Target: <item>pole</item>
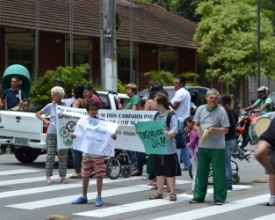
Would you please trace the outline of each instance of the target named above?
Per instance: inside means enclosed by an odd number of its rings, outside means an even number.
[[[73,66],[73,5],[74,7],[73,1],[75,0],[70,0],[70,66]]]
[[[132,0],[131,0],[130,11],[130,82],[134,82],[133,75],[133,49],[132,34]]]
[[[260,48],[260,21],[261,23],[260,14],[260,0],[257,0],[257,88],[261,87],[260,86],[260,65],[261,61]]]
[[[40,0],[36,0],[36,25],[35,42],[35,67],[34,80],[37,80],[38,79],[39,65],[39,23],[40,7]]]
[[[117,66],[116,43],[116,25],[115,18],[116,14],[115,5],[115,1],[113,0],[102,0],[102,4],[103,24],[103,35],[102,39],[103,43],[103,57],[102,55],[103,63],[103,69],[102,75],[103,77],[102,82],[103,89],[114,91],[116,92],[117,90]]]

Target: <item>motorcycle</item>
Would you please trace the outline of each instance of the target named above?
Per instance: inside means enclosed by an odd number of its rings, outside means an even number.
[[[253,111],[249,112],[243,111],[239,114],[238,123],[236,127],[237,143],[237,145],[235,151],[232,155],[235,158],[241,159],[239,160],[246,159],[249,163],[249,156],[252,153],[243,149],[248,145],[248,143],[252,144],[256,144],[255,140],[250,136],[250,126],[252,126],[251,124],[255,119],[259,117],[259,114]]]

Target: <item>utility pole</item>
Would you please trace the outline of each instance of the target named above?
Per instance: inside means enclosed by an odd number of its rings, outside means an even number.
[[[39,19],[40,15],[40,0],[36,0],[36,23],[35,40],[35,67],[34,80],[37,80],[38,79],[39,65],[39,23],[40,17]]]
[[[117,63],[116,40],[116,19],[115,0],[102,0],[101,11],[103,23],[103,28],[101,28],[101,55],[101,76],[103,90],[104,89],[113,91],[117,92]]]
[[[70,0],[70,66],[73,66],[73,23],[74,7],[74,0]]]
[[[260,0],[257,0],[257,88],[261,87],[260,86],[260,67],[261,61],[260,44],[260,21],[261,23],[260,14]]]

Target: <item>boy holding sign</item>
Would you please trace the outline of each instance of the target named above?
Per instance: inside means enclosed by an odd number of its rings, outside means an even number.
[[[170,201],[176,201],[177,199],[175,192],[175,177],[181,175],[181,171],[178,160],[176,152],[176,142],[175,137],[178,131],[178,123],[177,116],[173,113],[169,126],[167,126],[166,119],[169,113],[169,102],[168,97],[164,94],[158,93],[154,99],[154,108],[159,112],[156,117],[155,122],[143,122],[145,123],[154,123],[157,125],[151,129],[148,134],[145,130],[140,129],[143,123],[139,123],[135,125],[139,136],[144,143],[145,149],[147,154],[152,154],[153,163],[155,171],[157,178],[157,193],[149,197],[149,199],[163,199],[163,186],[166,178],[168,184],[170,188]],[[160,130],[153,129],[157,127],[160,127]],[[148,125],[147,129],[148,131],[149,125]]]
[[[106,174],[106,167],[104,161],[104,159],[102,155],[96,155],[88,154],[83,152],[82,165],[82,175],[83,179],[82,186],[82,196],[72,201],[72,204],[83,204],[88,202],[87,193],[89,182],[89,176],[91,175],[92,171],[93,170],[94,170],[97,180],[97,193],[98,195],[95,202],[95,206],[98,207],[102,206],[102,200],[101,195],[103,183],[103,178]],[[97,117],[97,112],[98,114],[99,107],[98,103],[92,100],[87,102],[86,108],[88,113],[90,117],[89,117],[85,120],[89,120],[89,118],[95,119],[99,119]],[[72,134],[70,138],[75,139],[76,138],[76,134]],[[110,137],[114,140],[116,140],[116,135],[114,134]],[[79,124],[76,125],[79,126]],[[77,131],[77,126],[76,129]]]

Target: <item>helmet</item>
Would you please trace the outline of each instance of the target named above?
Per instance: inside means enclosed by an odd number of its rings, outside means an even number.
[[[268,96],[270,92],[269,88],[265,86],[262,86],[258,88],[257,91],[260,92],[264,92],[264,95],[260,96],[263,97],[267,97]]]

